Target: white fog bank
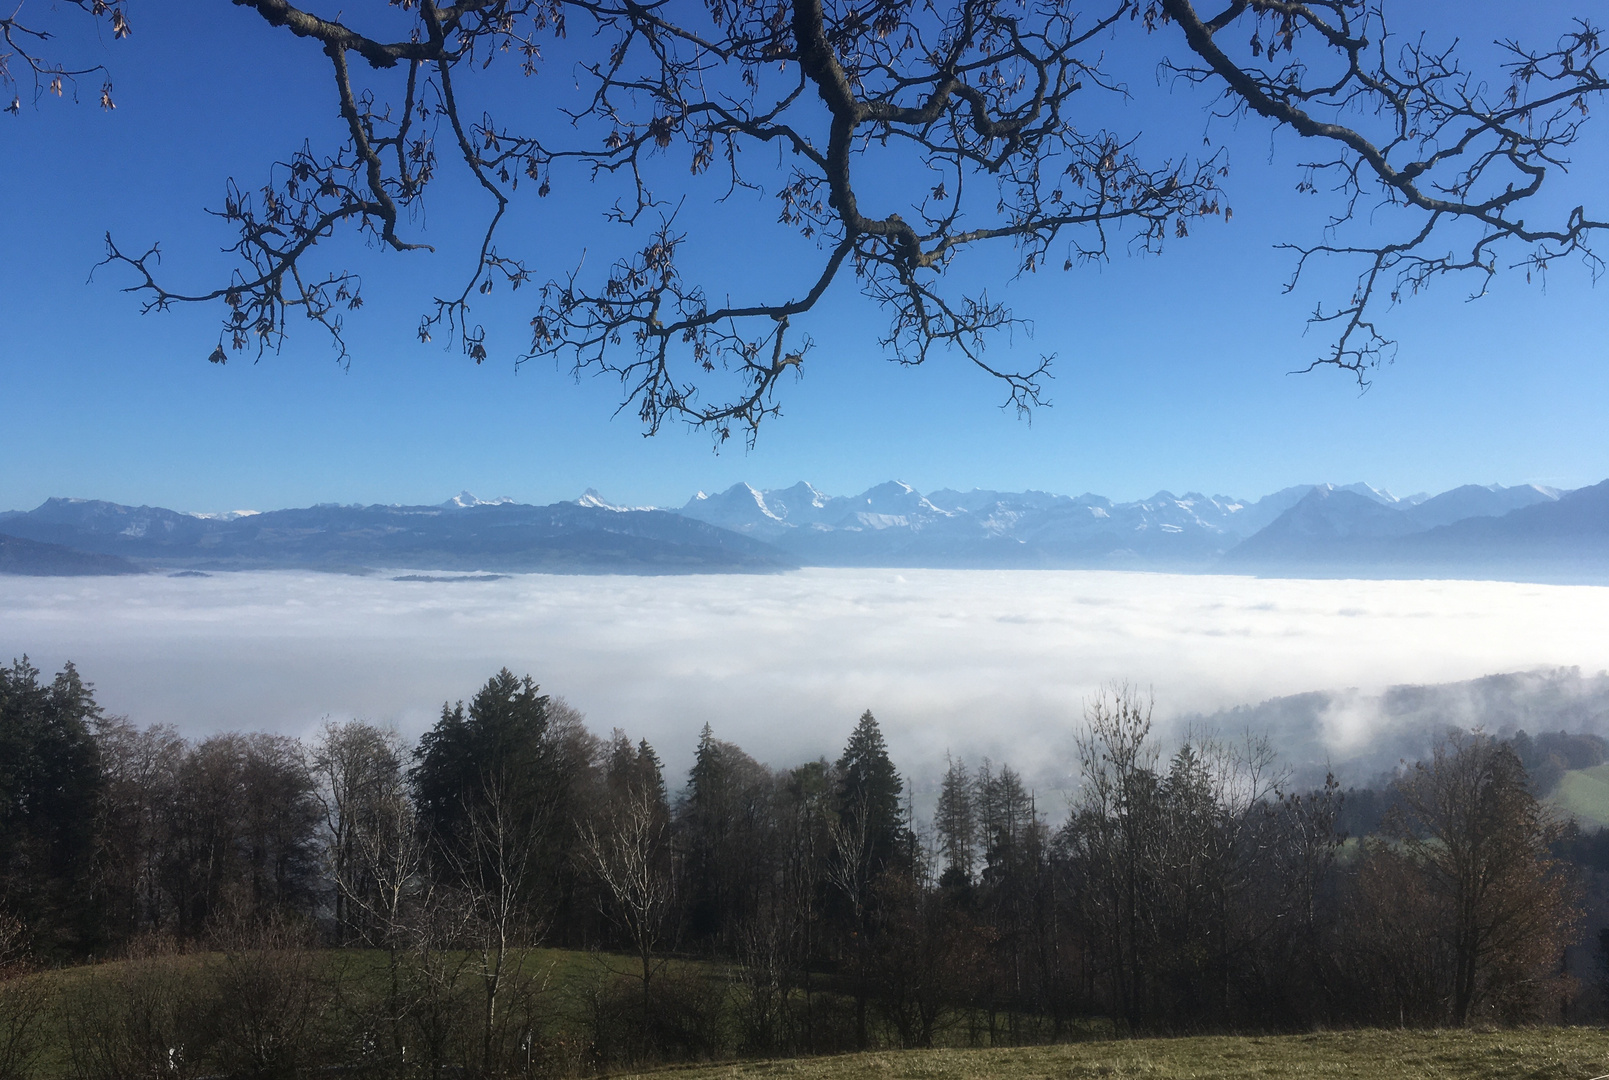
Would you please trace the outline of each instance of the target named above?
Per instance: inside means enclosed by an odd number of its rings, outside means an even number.
[[[1163,719],[1314,689],[1449,681],[1543,666],[1609,667],[1609,588],[1482,582],[1324,581],[1073,571],[910,571],[813,569],[780,576],[606,577],[522,575],[495,581],[418,582],[294,572],[225,573],[206,578],[0,578],[0,662],[25,653],[49,673],[70,658],[95,685],[103,705],[140,723],[169,722],[191,735],[232,727],[308,733],[326,716],[390,721],[412,736],[432,721],[444,700],[466,698],[499,666],[526,673],[585,712],[594,731],[618,726],[652,741],[677,776],[684,770],[702,723],[775,766],[835,753],[861,710],[876,712],[900,767],[919,776],[937,768],[947,748],[971,759],[987,755],[1048,779],[1062,769],[1084,699],[1114,679],[1153,688]]]

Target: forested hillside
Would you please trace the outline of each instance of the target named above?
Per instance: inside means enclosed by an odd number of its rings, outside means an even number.
[[[1074,765],[1082,780],[1067,814],[1037,798],[1008,764],[951,762],[931,821],[914,819],[910,794],[869,711],[854,724],[838,758],[772,769],[704,728],[688,776],[668,779],[653,747],[618,730],[601,738],[566,704],[504,669],[466,701],[448,705],[416,745],[365,721],[330,722],[315,740],[233,731],[196,740],[106,715],[71,665],[49,681],[23,660],[0,672],[0,892],[8,953],[0,1008],[24,1008],[32,967],[131,955],[137,963],[51,1004],[80,1040],[74,1075],[107,1077],[165,1050],[149,1031],[267,994],[284,1025],[288,999],[321,1002],[295,1036],[332,1063],[390,1072],[462,1070],[493,1074],[747,1055],[794,1055],[883,1047],[1017,1044],[1106,1032],[1311,1029],[1314,1025],[1452,1025],[1598,1019],[1603,1006],[1583,944],[1582,902],[1600,897],[1609,842],[1557,823],[1537,799],[1527,767],[1573,752],[1570,745],[1452,733],[1383,789],[1293,788],[1267,743],[1199,738],[1165,748],[1151,734],[1150,703],[1118,691],[1089,703]],[[557,1036],[543,1020],[561,1006],[527,960],[534,947],[613,952],[611,979],[590,984],[581,1032]],[[354,958],[340,976],[313,976],[314,946]],[[192,1033],[189,1069],[224,1069],[202,1053],[212,1035]],[[186,952],[224,956],[183,977]],[[1572,947],[1589,979],[1572,979],[1559,960]],[[27,1026],[0,1029],[32,1061]]]

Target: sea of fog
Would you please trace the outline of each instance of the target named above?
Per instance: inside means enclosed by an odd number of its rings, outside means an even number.
[[[1546,666],[1609,667],[1609,588],[1484,582],[1280,580],[1119,572],[846,570],[812,569],[782,575],[657,577],[517,575],[496,580],[422,581],[296,572],[219,573],[209,577],[43,578],[0,576],[0,661],[26,653],[47,672],[74,660],[108,709],[141,724],[167,722],[192,735],[230,728],[310,733],[326,718],[360,717],[394,724],[411,737],[431,723],[444,701],[466,698],[499,666],[530,675],[585,713],[593,730],[649,738],[675,773],[685,770],[702,724],[775,766],[836,753],[859,713],[873,709],[904,772],[935,775],[946,753],[1007,761],[1047,785],[1070,772],[1070,746],[1085,701],[1103,685],[1123,680],[1153,692],[1163,732],[1182,716],[1314,689],[1439,682]],[[1340,753],[1353,752],[1372,738],[1366,715],[1325,732]]]

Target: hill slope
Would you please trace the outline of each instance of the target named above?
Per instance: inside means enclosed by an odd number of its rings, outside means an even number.
[[[45,543],[0,533],[0,574],[39,576],[78,576],[131,574],[141,572],[139,568],[120,556],[81,551],[59,544]]]

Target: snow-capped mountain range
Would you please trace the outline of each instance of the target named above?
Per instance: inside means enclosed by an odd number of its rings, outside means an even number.
[[[893,480],[852,496],[831,496],[807,483],[763,491],[741,483],[714,495],[699,493],[677,510],[616,505],[590,489],[576,500],[539,506],[462,494],[436,505],[322,505],[299,509],[200,514],[79,499],[51,499],[33,510],[0,513],[0,573],[109,573],[167,568],[209,570],[292,567],[355,571],[384,568],[615,573],[777,572],[800,566],[1137,569],[1321,576],[1500,578],[1609,583],[1609,481],[1567,493],[1541,486],[1464,486],[1438,495],[1401,498],[1364,484],[1294,486],[1254,500],[1190,492],[1119,503],[1098,495],[942,489],[925,494]]]
[[[1499,516],[1523,507],[1558,501],[1561,492],[1541,486],[1466,486],[1432,497],[1423,493],[1403,499],[1363,483],[1293,486],[1255,500],[1219,495],[1158,493],[1148,499],[1119,503],[1095,494],[1068,496],[1036,491],[940,490],[924,495],[905,483],[890,481],[853,496],[829,496],[804,481],[783,489],[759,490],[742,483],[714,495],[699,492],[678,512],[774,544],[808,564],[1007,565],[1111,565],[1185,569],[1205,566],[1264,532],[1322,539],[1401,537],[1472,518]]]

